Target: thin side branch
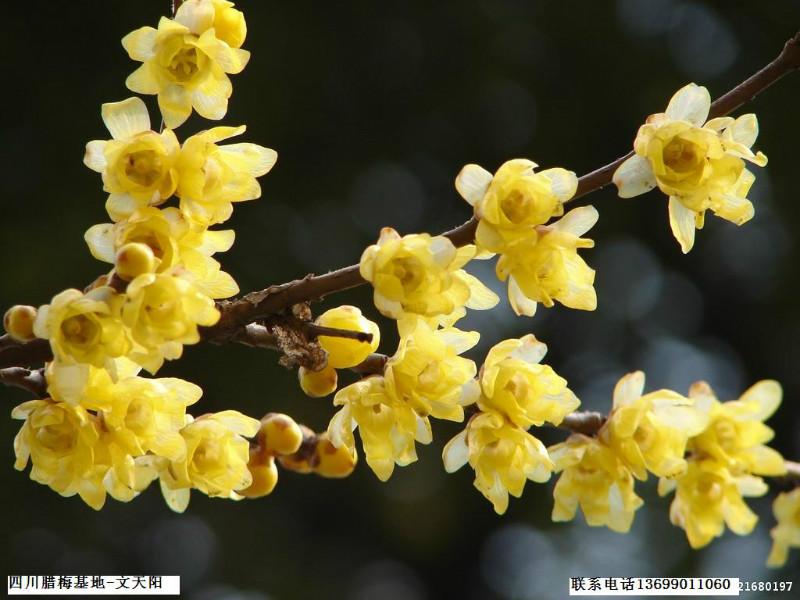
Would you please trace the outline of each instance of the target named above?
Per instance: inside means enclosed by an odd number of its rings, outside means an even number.
[[[38,398],[42,398],[47,396],[47,385],[42,369],[33,370],[21,367],[11,367],[9,368],[0,369],[0,383],[9,386],[17,387],[28,391]]]

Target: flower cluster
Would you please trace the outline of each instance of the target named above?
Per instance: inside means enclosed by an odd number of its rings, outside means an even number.
[[[334,405],[342,407],[331,420],[327,432],[335,447],[344,447],[355,453],[354,429],[358,428],[367,463],[382,482],[390,477],[396,465],[404,466],[417,460],[415,442],[426,444],[432,440],[430,417],[458,421],[464,418],[463,407],[475,402],[478,391],[474,378],[476,371],[475,362],[459,356],[478,342],[478,332],[464,332],[454,327],[434,328],[423,318],[413,318],[404,322],[401,328],[401,341],[397,352],[386,363],[384,374],[370,376],[340,390],[335,396]]]
[[[546,365],[539,364],[548,349],[531,334],[518,339],[506,340],[494,346],[487,355],[479,377],[480,390],[477,396],[478,412],[470,419],[465,429],[448,442],[442,455],[447,472],[454,472],[468,462],[475,472],[474,485],[493,505],[498,514],[504,513],[508,506],[508,495],[520,497],[527,479],[542,483],[549,479],[555,467],[543,443],[527,431],[531,425],[541,426],[546,422],[557,425],[581,403],[567,387],[567,382]]]
[[[148,379],[138,376],[141,367],[155,375],[165,360],[180,358],[184,345],[200,341],[200,327],[215,325],[221,316],[214,300],[232,296],[240,290],[234,280],[212,256],[232,247],[235,232],[208,228],[231,217],[232,203],[260,197],[258,178],[275,165],[276,152],[253,143],[218,144],[244,131],[244,127],[216,127],[190,137],[181,144],[172,129],[153,130],[145,103],[137,97],[102,105],[101,116],[113,139],[89,141],[83,162],[101,175],[112,222],[91,227],[84,236],[93,256],[113,267],[86,290],[68,289],[37,310],[18,306],[8,312],[6,327],[25,341],[35,336],[49,341],[54,359],[45,367],[49,398],[21,404],[13,415],[25,421],[15,442],[18,469],[32,463],[31,477],[64,495],[79,494],[92,508],[100,508],[108,495],[127,502],[158,478],[166,499],[174,510],[184,510],[192,488],[214,497],[236,498],[254,482],[248,467],[250,438],[259,431],[259,422],[232,410],[193,418],[185,410],[202,396],[199,387],[178,379]],[[186,120],[193,106],[203,116],[220,120],[225,114],[231,89],[226,73],[241,72],[250,54],[240,49],[246,30],[243,14],[225,0],[192,0],[183,3],[173,19],[162,18],[158,30],[146,26],[124,37],[123,44],[130,56],[145,63],[127,80],[131,90],[157,94],[165,124],[171,129]],[[160,207],[174,195],[178,206]]]
[[[593,248],[593,241],[582,237],[597,221],[599,213],[591,206],[577,208],[564,215],[563,204],[575,195],[578,182],[573,172],[558,167],[534,173],[536,163],[522,159],[514,159],[503,164],[494,175],[477,165],[466,165],[456,178],[456,189],[473,208],[477,219],[476,240],[479,253],[485,256],[500,253],[496,269],[499,280],[508,282],[509,302],[517,315],[533,316],[539,302],[550,308],[557,301],[573,309],[595,310],[597,302],[593,286],[594,272],[577,253],[578,248]],[[562,215],[562,219],[547,224],[551,219]]]
[[[553,521],[572,521],[579,506],[590,526],[606,526],[615,531],[627,532],[632,525],[635,512],[644,502],[634,492],[634,479],[646,480],[649,473],[665,477],[679,476],[687,471],[684,455],[689,437],[702,431],[707,422],[689,399],[669,390],[660,390],[643,395],[645,379],[641,371],[624,376],[616,385],[613,397],[613,410],[595,438],[576,434],[549,449],[557,471],[564,471],[554,489]]]
[[[782,398],[782,389],[776,381],[765,380],[755,384],[736,401],[719,402],[710,387],[704,381],[693,384],[689,394],[706,419],[706,427],[690,439],[687,449],[689,453],[688,468],[683,475],[669,479],[661,478],[658,491],[663,495],[675,490],[675,495],[669,512],[672,523],[684,529],[692,548],[700,548],[724,533],[726,524],[735,534],[744,535],[751,532],[758,518],[747,506],[742,497],[761,496],[768,491],[767,485],[760,476],[775,476],[787,473],[784,461],[779,453],[765,445],[774,435],[772,430],[763,423],[778,407]]]
[[[706,210],[711,210],[715,215],[741,226],[753,217],[754,209],[747,195],[756,177],[745,168],[745,161],[764,167],[768,159],[760,152],[754,154],[751,149],[758,135],[758,123],[755,114],[747,114],[737,118],[721,117],[706,121],[711,107],[710,95],[707,88],[690,83],[678,91],[671,99],[665,112],[651,115],[640,128],[634,142],[634,155],[621,164],[614,175],[613,180],[621,197],[628,198],[642,194],[656,187],[669,197],[669,216],[671,228],[684,253],[688,253],[694,245],[695,230],[703,227]]]

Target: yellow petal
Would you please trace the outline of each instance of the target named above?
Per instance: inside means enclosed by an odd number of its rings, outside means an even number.
[[[132,137],[139,133],[150,130],[150,119],[144,102],[139,97],[132,97],[120,102],[104,103],[101,110],[103,121],[114,139],[121,140]]]
[[[693,124],[701,127],[707,119],[710,108],[711,101],[709,91],[704,87],[691,83],[678,90],[673,96],[665,112],[666,116],[670,119],[688,121]]]
[[[122,40],[122,44],[130,57],[134,60],[143,62],[152,58],[155,54],[155,38],[157,33],[156,29],[146,26],[138,29],[126,35]]]
[[[674,236],[680,244],[683,253],[686,254],[692,249],[694,243],[695,235],[696,212],[688,208],[675,196],[671,196],[669,200],[669,217],[671,229]]]
[[[642,156],[634,155],[623,162],[613,175],[613,182],[618,189],[618,195],[622,198],[631,198],[645,193],[656,187],[656,179],[650,164],[648,160]]]
[[[468,164],[462,168],[455,180],[455,186],[458,192],[470,205],[474,206],[477,202],[483,198],[493,177],[491,173],[476,164]]]

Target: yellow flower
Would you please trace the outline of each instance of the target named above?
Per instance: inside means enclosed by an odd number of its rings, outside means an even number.
[[[491,252],[504,252],[507,244],[527,235],[538,225],[545,224],[551,217],[563,215],[563,204],[575,194],[578,182],[574,173],[561,168],[556,168],[534,173],[535,163],[524,159],[514,159],[503,164],[494,175],[477,165],[472,164],[465,166],[456,178],[456,187],[461,196],[475,209],[475,216],[480,220],[476,232],[476,240],[479,250]]]
[[[180,432],[186,442],[186,453],[183,459],[170,462],[169,467],[161,471],[161,487],[168,505],[177,512],[183,512],[188,504],[191,487],[213,497],[238,499],[242,497],[235,491],[247,489],[252,484],[252,476],[248,468],[250,454],[248,439],[256,435],[260,427],[260,422],[233,410],[227,410],[218,413],[208,414],[198,418],[185,426]]]
[[[178,140],[169,128],[160,133],[152,132],[147,108],[142,100],[134,97],[120,102],[102,104],[101,113],[105,124],[112,136],[113,140],[94,140],[87,143],[84,163],[91,169],[102,174],[104,190],[110,193],[106,208],[113,221],[121,221],[137,208],[164,203],[177,189],[177,172],[175,167],[180,150]]]
[[[515,425],[496,412],[483,412],[472,416],[464,430],[449,441],[442,452],[446,471],[451,474],[468,462],[475,471],[474,485],[492,504],[497,514],[503,514],[508,506],[509,494],[517,498],[521,496],[527,480],[546,482],[555,468],[543,444],[524,429]]]
[[[144,208],[137,210],[120,223],[105,223],[92,226],[86,232],[85,239],[93,256],[99,260],[114,264],[120,249],[131,243],[143,243],[151,249],[155,258],[155,273],[164,273],[179,266],[192,275],[193,283],[205,294],[213,298],[228,298],[238,293],[239,287],[229,274],[220,270],[220,263],[210,257],[215,253],[227,251],[234,244],[234,230],[209,231],[192,225],[177,208],[171,207],[166,209]]]
[[[66,497],[78,494],[90,506],[96,510],[102,509],[106,496],[103,479],[108,467],[97,464],[94,452],[100,438],[96,418],[81,407],[46,399],[26,402],[16,407],[12,412],[12,418],[26,420],[13,442],[16,456],[15,469],[24,470],[30,460],[32,465],[30,477]]]
[[[475,247],[471,245],[456,248],[450,240],[443,236],[432,237],[427,234],[410,234],[402,237],[392,228],[383,228],[377,244],[368,247],[360,259],[360,274],[373,285],[375,306],[386,316],[397,319],[408,313],[434,319],[448,326],[465,314],[464,306],[474,309],[487,309],[496,305],[499,299],[476,278],[461,269],[475,254]]]
[[[354,367],[362,362],[373,352],[377,350],[380,340],[380,331],[377,324],[363,316],[361,312],[357,307],[344,305],[328,310],[317,318],[316,323],[321,326],[372,334],[372,342],[363,342],[358,340],[339,337],[320,335],[318,339],[319,343],[328,354],[328,365],[338,369]]]
[[[738,400],[720,403],[709,386],[704,381],[693,385],[689,395],[695,402],[697,408],[708,415],[708,425],[701,433],[690,440],[688,450],[694,456],[701,458],[711,458],[728,468],[733,475],[749,474],[771,476],[785,475],[787,469],[780,453],[764,445],[774,437],[774,431],[763,423],[776,411],[782,399],[782,388],[778,382],[771,380],[763,380],[750,387]]]
[[[116,294],[110,287],[99,287],[85,294],[76,289],[68,289],[55,296],[49,305],[40,306],[34,326],[37,337],[49,339],[54,356],[59,360],[67,362],[88,363],[98,367],[103,367],[107,359],[125,355],[130,351],[131,343],[129,336],[119,318],[122,296]]]
[[[209,29],[214,29],[216,37],[226,43],[232,48],[238,48],[242,46],[246,36],[246,25],[243,13],[233,8],[234,3],[223,0],[186,0],[180,6],[175,16],[176,21],[188,27],[193,34],[200,35]]]
[[[547,226],[539,226],[525,237],[505,246],[496,266],[497,275],[502,282],[508,279],[508,296],[515,313],[519,315],[534,316],[538,301],[551,308],[556,300],[571,308],[586,310],[595,310],[597,303],[596,294],[593,285],[595,273],[576,252],[581,248],[591,248],[595,245],[592,240],[580,237],[596,223],[599,214],[591,205],[572,210],[559,220]]]
[[[127,454],[135,456],[149,452],[174,461],[182,459],[186,452],[186,446],[180,431],[185,424],[186,407],[197,402],[203,394],[201,388],[187,381],[175,378],[146,379],[139,377],[129,377],[117,382],[105,395],[93,398],[89,396],[82,405],[102,415],[104,425],[110,433],[110,439]]]
[[[672,231],[685,254],[692,248],[696,229],[702,229],[706,209],[740,226],[753,217],[753,206],[746,196],[755,178],[745,167],[744,159],[759,166],[765,166],[768,158],[760,152],[755,155],[750,149],[759,133],[756,115],[748,114],[735,119],[728,117],[716,118],[706,122],[711,102],[707,89],[692,83],[679,90],[672,98],[665,112],[651,115],[640,128],[634,143],[634,155],[623,163],[615,173],[613,179],[622,198],[637,196],[657,186],[669,197],[669,214]]]
[[[57,359],[47,363],[45,373],[48,386],[48,392],[53,400],[86,407],[86,403],[109,397],[114,383],[122,379],[136,376],[142,368],[137,364],[125,357],[120,357],[115,359],[108,359],[105,363],[103,368],[98,368],[86,363],[79,363],[63,362]]]
[[[773,539],[773,545],[766,564],[771,567],[781,567],[787,562],[789,548],[800,548],[800,486],[791,491],[778,494],[773,504],[773,512],[778,524],[770,531]]]
[[[240,135],[245,131],[245,126],[235,127],[215,127],[192,136],[184,142],[178,164],[179,180],[177,194],[181,197],[180,208],[190,219],[205,225],[224,222],[231,216],[233,208],[231,203],[255,199],[261,197],[261,188],[256,178],[264,175],[272,168],[277,160],[277,154],[274,150],[251,143],[242,143],[218,145],[218,142]]]
[[[676,493],[670,508],[670,519],[673,524],[684,529],[691,547],[695,549],[701,548],[724,533],[726,524],[737,535],[746,535],[752,531],[757,521],[757,516],[751,511],[743,500],[743,496],[761,496],[767,492],[768,488],[761,478],[747,475],[735,476],[719,461],[692,458],[688,463],[688,469],[684,475],[676,479],[660,479],[658,491],[661,496],[665,495],[674,489]]]
[[[425,444],[430,443],[432,437],[429,423],[417,415],[410,406],[394,398],[388,393],[383,376],[372,376],[341,389],[334,398],[334,405],[342,407],[331,420],[327,431],[330,440],[336,448],[344,447],[355,453],[354,429],[358,427],[367,463],[381,481],[389,480],[395,465],[405,466],[417,460],[415,441]]]
[[[567,382],[555,373],[551,367],[539,364],[547,351],[546,345],[538,341],[531,333],[519,339],[509,339],[495,345],[488,354],[481,370],[480,381],[482,394],[477,402],[481,410],[502,412],[514,425],[525,428],[535,425],[541,426],[545,421],[557,425],[580,405],[580,401],[567,386]]]
[[[202,293],[192,282],[177,275],[165,273],[140,275],[128,285],[125,302],[122,308],[122,319],[131,332],[132,338],[141,348],[134,348],[128,356],[153,374],[157,371],[166,359],[171,360],[181,357],[183,344],[196,344],[200,339],[198,326],[212,326],[219,320],[220,315],[212,299]]]
[[[573,519],[579,505],[589,526],[606,526],[614,531],[624,533],[630,530],[636,511],[644,502],[634,493],[634,476],[618,457],[616,453],[597,439],[574,433],[567,440],[548,449],[557,471],[563,471],[554,489],[553,521],[569,521]]]
[[[251,55],[245,50],[233,48],[217,37],[213,28],[207,29],[198,36],[190,31],[189,27],[176,21],[162,17],[157,30],[151,27],[142,27],[123,37],[122,44],[131,59],[144,63],[126,79],[126,85],[130,90],[142,94],[157,94],[159,105],[167,127],[174,128],[183,123],[190,115],[193,107],[204,118],[218,120],[225,116],[232,87],[227,75],[242,72]]]
[[[474,361],[458,356],[477,344],[480,336],[477,332],[464,332],[452,327],[434,330],[424,319],[417,318],[403,324],[400,343],[396,354],[387,361],[384,374],[387,392],[398,401],[411,407],[418,416],[426,420],[428,416],[462,422],[464,415],[463,406],[475,403],[479,393],[479,386],[475,380],[476,366]]]
[[[688,439],[702,432],[708,424],[708,418],[704,413],[694,408],[692,400],[669,390],[659,390],[642,396],[646,379],[643,372],[638,371],[622,377],[614,389],[613,409],[599,434],[599,439],[615,451],[620,459],[629,467],[636,478],[646,481],[648,470],[658,477],[675,477],[685,473],[687,466],[684,456]]]

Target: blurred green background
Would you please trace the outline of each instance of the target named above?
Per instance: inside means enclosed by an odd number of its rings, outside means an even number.
[[[456,195],[452,181],[464,163],[476,162],[491,170],[516,156],[585,173],[628,151],[638,126],[648,114],[663,110],[672,93],[690,80],[707,86],[715,98],[768,62],[800,25],[800,3],[793,0],[706,2],[683,0],[552,1],[520,0],[289,2],[241,0],[249,25],[250,64],[235,83],[226,124],[247,123],[246,139],[278,150],[278,166],[262,180],[263,199],[238,206],[231,223],[238,243],[220,260],[245,291],[353,263],[387,224],[405,233],[443,231],[469,218],[469,207]],[[194,496],[186,515],[171,514],[155,486],[129,505],[111,501],[97,514],[76,498],[65,499],[13,469],[12,441],[20,423],[0,419],[3,455],[0,559],[7,573],[182,574],[184,590],[193,598],[350,598],[354,599],[555,598],[566,596],[568,576],[738,576],[747,580],[788,579],[798,573],[799,551],[781,573],[766,570],[771,496],[749,502],[762,517],[756,532],[743,539],[729,533],[700,552],[690,552],[683,532],[668,523],[668,499],[657,499],[652,481],[637,487],[646,501],[629,535],[549,520],[552,484],[532,484],[501,518],[473,487],[469,468],[448,476],[441,467],[441,447],[459,427],[437,422],[432,446],[419,448],[420,460],[381,484],[363,463],[349,479],[333,481],[284,472],[272,497],[237,503]],[[723,399],[734,398],[757,379],[776,378],[785,386],[785,403],[771,423],[777,432],[774,445],[788,457],[800,458],[800,357],[798,159],[800,75],[796,73],[747,106],[758,114],[762,133],[756,145],[771,158],[751,193],[757,216],[741,229],[710,216],[692,253],[684,257],[669,232],[665,199],[658,191],[624,202],[610,188],[586,197],[602,213],[587,260],[597,271],[598,311],[540,310],[535,319],[515,318],[505,302],[489,313],[471,313],[461,326],[481,330],[482,344],[470,356],[478,361],[495,342],[532,331],[551,347],[546,361],[567,378],[586,408],[607,410],[614,382],[627,371],[645,369],[650,389],[665,386],[684,391],[695,379],[707,379]],[[100,118],[100,103],[127,98],[124,79],[135,67],[118,43],[129,30],[156,23],[169,9],[169,1],[31,1],[4,6],[0,250],[0,305],[45,303],[62,288],[81,286],[105,269],[90,257],[81,235],[92,224],[105,221],[100,178],[81,163],[85,142],[108,137]],[[206,390],[197,412],[235,408],[255,417],[277,409],[321,430],[334,411],[329,401],[306,398],[273,353],[236,346],[200,346],[159,374],[186,377]],[[377,319],[368,288],[331,297],[322,307],[352,302]],[[177,132],[181,139],[210,125],[195,116]],[[27,396],[18,390],[0,389],[8,411]],[[490,263],[473,270],[499,292]],[[392,324],[383,320],[384,352],[393,353]],[[540,432],[546,444],[564,438],[557,431]]]

